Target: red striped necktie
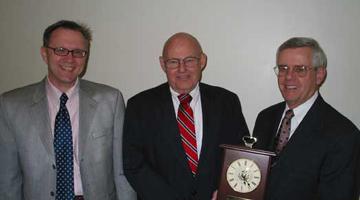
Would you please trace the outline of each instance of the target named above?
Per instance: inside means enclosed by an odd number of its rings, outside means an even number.
[[[193,111],[190,106],[190,101],[191,103],[192,97],[188,94],[182,94],[178,96],[180,103],[178,110],[177,120],[180,133],[182,141],[182,145],[186,154],[188,160],[189,166],[193,175],[197,174],[196,173],[198,162],[197,147],[195,130],[194,119]]]

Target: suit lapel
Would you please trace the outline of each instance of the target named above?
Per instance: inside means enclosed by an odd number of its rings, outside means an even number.
[[[188,174],[191,175],[191,172],[189,167],[188,164],[187,158],[181,143],[181,138],[176,118],[176,113],[174,113],[174,106],[172,100],[172,98],[168,84],[167,83],[162,85],[161,85],[159,89],[159,98],[161,98],[158,102],[160,103],[159,107],[161,107],[161,112],[162,112],[160,116],[163,116],[162,120],[164,120],[164,121],[160,127],[162,127],[164,136],[163,135],[164,140],[168,140],[172,150],[175,156],[176,157],[183,168],[188,171]]]
[[[203,133],[202,146],[199,163],[198,168],[199,172],[204,167],[208,167],[203,164],[208,154],[210,147],[215,146],[211,144],[216,141],[214,131],[217,129],[215,128],[218,123],[218,116],[216,115],[217,111],[216,110],[219,106],[215,104],[212,100],[213,99],[203,84],[200,83],[200,91],[202,108],[203,124]]]
[[[40,82],[33,96],[33,103],[30,107],[30,114],[34,120],[35,126],[38,127],[38,133],[44,147],[48,153],[50,159],[55,163],[54,154],[53,139],[54,139],[51,128],[50,124],[50,120],[48,110],[48,104],[46,94],[45,84],[46,78]],[[90,130],[95,111],[97,106],[97,102],[92,98],[93,94],[92,90],[80,79],[79,100],[79,155],[85,155],[81,152],[84,151],[86,141],[90,135]]]
[[[275,140],[277,136],[277,132],[280,124],[281,123],[282,115],[285,109],[286,103],[285,105],[285,101],[284,103],[280,104],[279,109],[276,110],[275,117],[276,117],[275,120],[274,126],[272,128],[272,132],[271,130],[272,135],[271,140],[269,143],[269,150],[274,151],[275,149]]]
[[[38,130],[39,136],[44,146],[44,147],[48,153],[50,159],[54,162],[55,162],[54,155],[53,140],[53,136],[50,124],[50,121],[48,109],[48,104],[46,94],[45,84],[46,78],[39,83],[32,100],[33,104],[30,107],[30,115],[32,116],[33,122],[35,127],[38,127],[37,132]]]
[[[306,114],[304,118],[299,125],[290,139],[287,145],[290,147],[293,145],[296,146],[297,142],[297,141],[301,142],[302,146],[307,146],[303,143],[305,142],[307,143],[311,143],[315,140],[311,139],[316,136],[315,133],[322,127],[318,124],[321,124],[321,118],[319,115],[319,111],[320,107],[323,102],[323,100],[321,96],[319,94],[319,96]]]
[[[78,140],[79,146],[79,154],[77,155],[85,155],[84,153],[87,142],[86,142],[90,137],[91,126],[97,106],[97,102],[93,99],[93,91],[89,87],[84,81],[80,80],[79,91],[79,142]]]

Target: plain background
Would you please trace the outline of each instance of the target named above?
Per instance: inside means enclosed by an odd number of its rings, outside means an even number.
[[[279,45],[290,37],[299,36],[313,37],[320,43],[328,57],[328,77],[320,92],[326,100],[360,127],[360,103],[359,80],[360,68],[359,64],[360,48],[360,0],[200,0],[63,0],[59,1],[49,0],[0,0],[0,93],[41,80],[45,76],[47,69],[40,56],[40,47],[42,43],[42,33],[47,26],[61,19],[75,20],[88,24],[93,31],[93,40],[87,73],[84,78],[97,82],[105,83],[121,90],[126,100],[140,91],[153,87],[165,81],[166,77],[160,67],[158,58],[161,53],[163,44],[168,37],[177,32],[183,31],[191,33],[199,39],[208,58],[208,63],[203,75],[203,82],[224,87],[236,93],[241,101],[244,114],[251,131],[258,113],[263,109],[282,100],[273,70],[276,50]]]

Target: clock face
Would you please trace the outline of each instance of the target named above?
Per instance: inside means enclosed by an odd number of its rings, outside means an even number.
[[[256,189],[260,183],[261,177],[261,173],[259,168],[257,164],[252,160],[242,158],[236,160],[231,163],[227,170],[226,177],[227,175],[227,181],[230,186],[234,191],[242,193],[248,193]]]

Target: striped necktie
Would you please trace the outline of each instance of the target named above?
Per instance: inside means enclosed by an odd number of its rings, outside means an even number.
[[[180,103],[178,110],[177,120],[180,133],[183,147],[187,157],[189,166],[193,175],[195,175],[197,170],[198,161],[197,148],[195,129],[193,111],[190,106],[190,102],[193,98],[188,94],[182,94],[178,96]]]

